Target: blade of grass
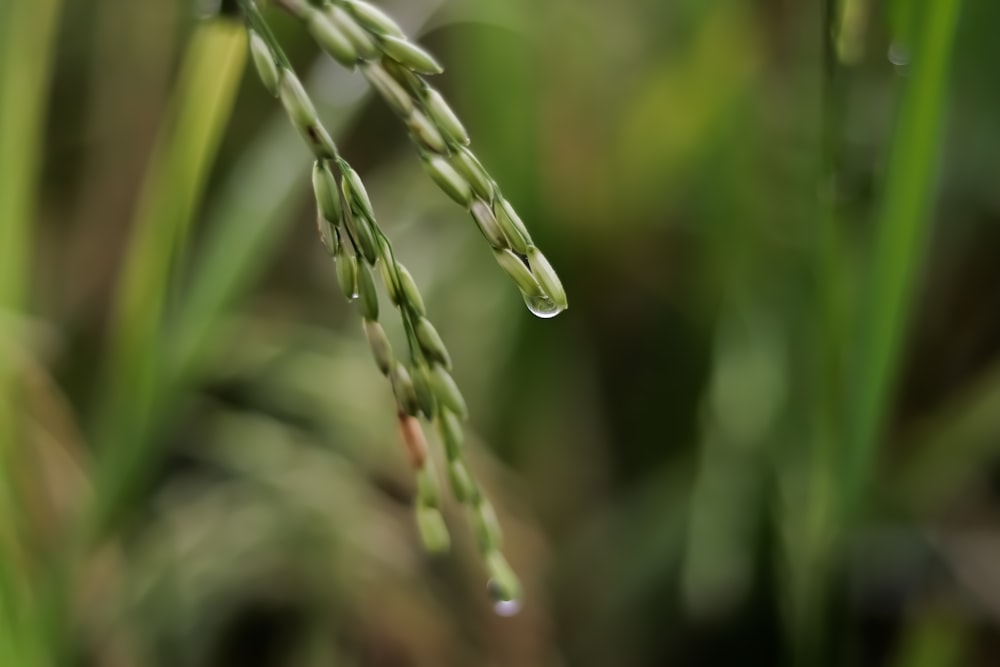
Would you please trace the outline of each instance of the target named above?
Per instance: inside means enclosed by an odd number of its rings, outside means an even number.
[[[43,153],[43,127],[60,0],[15,0],[0,4],[0,312],[4,323],[16,323],[18,314],[26,308],[30,278],[31,230],[35,217],[35,199]],[[12,450],[18,439],[18,394],[15,382],[16,333],[4,330],[0,354],[0,664],[41,664],[44,644],[31,623],[29,592],[19,574],[19,512],[14,490],[17,472],[12,465]]]
[[[190,279],[171,326],[171,368],[176,375],[172,382],[191,381],[220,334],[225,318],[269,264],[269,260],[293,218],[289,210],[307,192],[311,166],[292,128],[284,117],[276,117],[247,152],[224,182],[207,215],[209,229],[203,250],[195,259]],[[338,128],[335,122],[330,128],[334,133]]]
[[[24,306],[29,278],[30,234],[37,179],[42,160],[44,110],[52,57],[52,46],[59,6],[58,0],[16,0],[11,3],[5,3],[0,15],[0,113],[0,241],[0,307],[10,310],[19,310]]]
[[[101,533],[138,479],[141,461],[150,454],[151,435],[145,427],[154,405],[164,363],[162,329],[173,265],[193,220],[230,113],[246,57],[245,33],[239,25],[223,21],[203,22],[195,30],[183,62],[167,125],[161,132],[142,191],[132,237],[127,248],[109,354],[106,392],[96,428],[96,442],[99,449],[95,504],[88,529]]]
[[[781,522],[793,539],[782,540],[788,549],[789,576],[781,578],[779,585],[786,588],[788,634],[793,665],[813,665],[823,650],[827,625],[824,618],[830,564],[837,489],[837,444],[841,433],[843,408],[840,399],[843,380],[842,367],[850,312],[847,247],[841,225],[838,192],[841,174],[843,135],[847,104],[847,71],[837,54],[838,20],[844,10],[841,0],[824,0],[817,4],[819,33],[818,61],[822,64],[818,81],[819,105],[819,138],[815,238],[815,297],[813,307],[804,311],[805,317],[820,324],[807,339],[816,339],[816,346],[808,351],[821,383],[815,396],[804,408],[809,417],[804,426],[807,435],[803,439],[807,446],[806,471],[809,481],[801,491],[805,497],[804,507],[785,505]],[[782,475],[792,474],[784,484],[790,484],[798,474],[796,462],[785,463]]]
[[[876,457],[877,442],[885,420],[913,293],[919,277],[919,266],[930,227],[933,190],[947,96],[947,80],[960,8],[961,0],[939,0],[927,5],[898,113],[888,160],[881,211],[876,221],[875,245],[859,323],[855,362],[847,388],[847,430],[845,446],[843,512],[848,521],[856,517],[868,488]]]

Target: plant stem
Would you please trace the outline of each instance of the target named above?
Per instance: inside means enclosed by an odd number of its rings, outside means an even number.
[[[914,290],[919,279],[919,266],[931,224],[932,191],[940,147],[947,92],[947,80],[961,4],[960,0],[937,0],[928,3],[918,34],[911,67],[899,109],[891,145],[880,214],[876,220],[875,244],[864,298],[847,403],[849,407],[843,480],[846,487],[843,511],[847,522],[856,519],[868,490],[876,458],[877,442],[885,423]]]
[[[60,7],[60,0],[10,0],[0,3],[0,315],[3,319],[4,336],[0,343],[0,665],[43,665],[49,648],[36,617],[34,582],[24,580],[23,560],[32,556],[24,553],[21,532],[24,517],[15,486],[19,482],[15,448],[21,442],[17,357],[22,346],[20,320],[26,309],[31,275],[31,231],[36,222],[35,199],[43,155],[45,110]]]
[[[95,501],[87,529],[95,538],[105,531],[143,470],[148,468],[149,445],[154,436],[150,425],[165,385],[162,328],[174,264],[194,218],[241,79],[246,51],[244,30],[220,20],[198,27],[184,61],[169,123],[157,142],[152,168],[145,181],[119,293],[106,397],[95,437],[100,450]]]

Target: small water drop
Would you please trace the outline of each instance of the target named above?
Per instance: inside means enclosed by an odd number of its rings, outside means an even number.
[[[904,67],[908,65],[910,60],[910,55],[908,49],[903,45],[896,42],[892,42],[889,47],[887,57],[892,64],[898,67]]]
[[[511,617],[519,613],[521,606],[520,600],[506,600],[496,601],[494,604],[494,610],[497,615],[504,617]]]
[[[536,316],[540,318],[546,319],[554,317],[565,309],[558,305],[553,300],[546,295],[530,295],[522,292],[523,299],[528,309]]]
[[[503,617],[512,617],[520,612],[522,605],[521,600],[517,598],[506,599],[500,590],[499,586],[494,580],[490,580],[487,584],[488,591],[493,599],[493,609],[496,614]]]
[[[357,300],[359,296],[359,293],[356,288],[355,290],[348,299],[348,302],[353,302]]]

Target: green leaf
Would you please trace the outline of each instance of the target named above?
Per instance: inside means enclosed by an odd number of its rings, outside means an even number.
[[[876,456],[876,445],[886,417],[914,291],[919,279],[919,269],[931,223],[931,212],[947,93],[947,82],[961,0],[940,0],[928,4],[898,112],[890,151],[880,212],[875,222],[876,236],[859,324],[855,361],[847,388],[848,400],[846,456],[844,472],[844,510],[848,516],[854,515],[867,491]]]
[[[161,133],[142,189],[132,235],[128,243],[112,327],[104,398],[95,432],[100,455],[97,465],[97,495],[90,528],[100,533],[119,508],[144,468],[148,468],[152,434],[148,426],[159,392],[163,390],[164,344],[162,329],[175,265],[196,213],[229,116],[246,59],[246,36],[243,27],[220,21],[202,24],[196,29],[185,55],[167,123]]]

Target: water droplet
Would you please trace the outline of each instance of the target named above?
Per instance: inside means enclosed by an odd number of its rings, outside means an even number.
[[[357,300],[359,296],[359,293],[356,288],[355,290],[348,299],[348,302],[353,302]]]
[[[511,617],[519,613],[522,605],[521,600],[516,598],[510,599],[506,599],[498,584],[494,580],[490,580],[486,585],[490,595],[494,599],[493,606],[494,612],[498,615],[504,617]]]
[[[494,610],[497,615],[504,617],[511,617],[519,613],[521,606],[520,600],[502,600],[494,602]]]
[[[892,42],[889,47],[887,56],[890,62],[898,67],[904,67],[909,64],[910,56],[908,49],[904,46],[896,42]]]
[[[523,299],[528,309],[536,316],[540,318],[546,319],[554,317],[565,309],[558,305],[550,298],[546,295],[530,295],[522,292]]]

